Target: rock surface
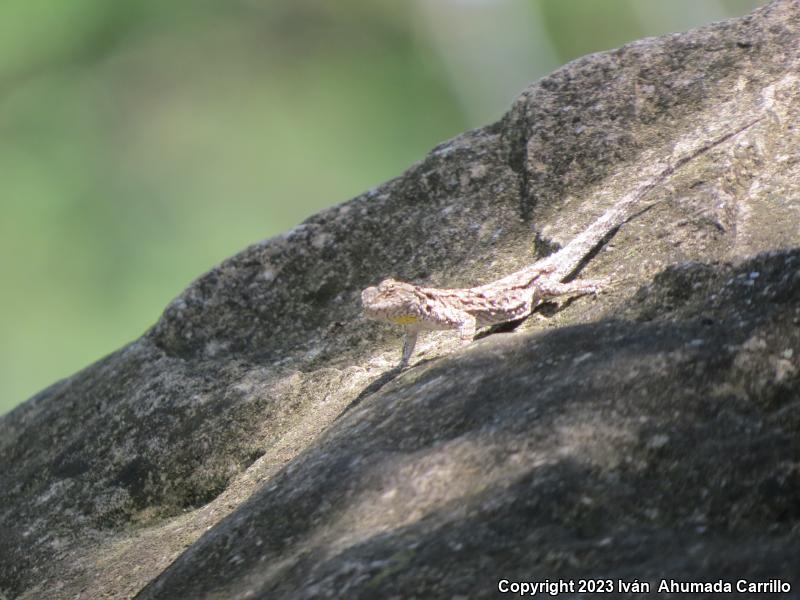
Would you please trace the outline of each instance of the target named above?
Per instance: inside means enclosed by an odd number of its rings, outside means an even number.
[[[800,594],[800,152],[800,3],[778,0],[746,17],[581,58],[528,87],[501,121],[443,144],[397,179],[310,219],[284,236],[251,246],[191,284],[142,338],[29,400],[0,421],[0,598],[458,598],[495,596],[499,580],[608,578],[651,582],[782,579]],[[497,278],[564,244],[637,183],[650,162],[677,156],[688,141],[708,138],[757,118],[758,124],[683,168],[654,196],[664,201],[622,228],[588,263],[580,276],[613,278],[610,292],[570,303],[547,320],[530,318],[513,333],[495,333],[461,349],[455,335],[444,331],[424,338],[410,370],[397,374],[400,332],[360,318],[359,290],[387,276],[445,286],[468,285]]]

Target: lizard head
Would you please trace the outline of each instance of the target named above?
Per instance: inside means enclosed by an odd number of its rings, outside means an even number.
[[[413,285],[392,279],[387,279],[375,286],[366,288],[362,293],[362,303],[365,316],[370,319],[389,322],[401,325],[411,325],[419,322],[418,307],[419,302]]]

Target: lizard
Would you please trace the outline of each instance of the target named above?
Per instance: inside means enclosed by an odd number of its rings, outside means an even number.
[[[747,129],[764,117],[760,117],[713,140],[702,143],[662,169],[657,175],[626,194],[564,247],[534,263],[493,282],[468,288],[444,288],[426,287],[389,278],[363,290],[361,297],[365,318],[401,325],[405,331],[400,369],[408,367],[420,330],[458,330],[463,343],[471,341],[478,328],[518,320],[529,316],[541,302],[560,296],[578,296],[599,293],[609,282],[604,279],[570,280],[595,250],[625,223],[648,210],[664,198],[639,206],[642,199],[650,192],[661,185],[682,166]]]

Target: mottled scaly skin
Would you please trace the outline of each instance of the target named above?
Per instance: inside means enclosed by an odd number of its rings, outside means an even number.
[[[539,303],[553,297],[569,295],[573,296],[598,293],[608,282],[604,280],[579,280],[566,282],[591,252],[625,222],[649,209],[655,202],[640,204],[641,200],[651,191],[661,185],[680,167],[716,146],[721,144],[758,122],[761,117],[710,141],[696,144],[694,148],[670,165],[652,165],[657,174],[627,194],[561,250],[531,265],[488,284],[469,288],[444,289],[420,286],[391,279],[384,280],[378,286],[366,288],[362,293],[363,312],[367,318],[391,323],[405,327],[405,336],[401,366],[408,365],[420,330],[458,330],[462,339],[467,342],[472,339],[478,327],[513,321],[530,315]]]
[[[563,283],[548,277],[550,271],[533,272],[526,268],[528,283],[510,286],[496,282],[473,288],[455,289],[442,289],[419,286],[390,279],[384,280],[376,287],[370,287],[361,292],[365,317],[393,323],[405,327],[405,338],[401,366],[407,365],[413,351],[419,331],[456,329],[465,343],[473,338],[477,328],[519,319],[530,315],[539,302],[551,297],[566,295],[578,295],[598,292],[605,282],[588,280]]]

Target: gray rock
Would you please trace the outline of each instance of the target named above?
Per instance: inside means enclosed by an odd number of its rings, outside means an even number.
[[[251,246],[192,283],[142,338],[29,400],[0,421],[0,598],[442,598],[494,596],[499,580],[610,578],[652,582],[781,579],[798,589],[800,568],[800,151],[800,3],[779,0],[745,17],[584,57],[529,86],[501,121],[442,144],[402,176],[313,218],[281,237]],[[401,333],[359,317],[359,290],[387,276],[450,287],[490,281],[564,244],[638,182],[649,163],[678,155],[685,141],[707,138],[759,116],[763,119],[745,133],[681,169],[666,187],[653,193],[665,201],[627,225],[589,261],[581,276],[613,278],[610,292],[570,303],[546,321],[531,317],[515,333],[497,332],[461,349],[453,333],[430,334],[411,369],[396,373]]]

